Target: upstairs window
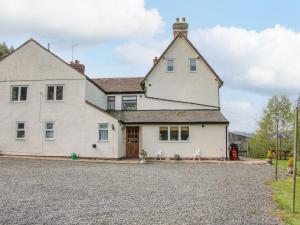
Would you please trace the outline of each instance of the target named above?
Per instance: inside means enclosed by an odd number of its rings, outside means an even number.
[[[108,141],[108,124],[106,123],[100,123],[99,126],[99,141]]]
[[[63,99],[63,92],[64,86],[62,85],[47,85],[47,100],[50,101],[62,101]]]
[[[24,139],[25,137],[25,122],[17,122],[17,127],[16,138],[19,139]]]
[[[174,72],[174,59],[167,59],[167,66],[166,64],[167,68],[166,67],[167,71],[168,72]]]
[[[190,72],[196,72],[197,69],[196,64],[196,59],[192,58],[190,59],[189,60],[189,68]]]
[[[18,102],[27,101],[27,92],[28,86],[12,86],[11,91],[11,101],[14,102]]]
[[[136,110],[137,108],[137,96],[122,96],[122,110]]]
[[[115,110],[115,96],[108,96],[107,99],[107,110]]]
[[[48,140],[54,139],[54,122],[46,122],[45,125],[45,138]]]

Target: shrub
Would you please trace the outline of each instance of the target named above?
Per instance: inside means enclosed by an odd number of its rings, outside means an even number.
[[[288,167],[293,167],[293,163],[294,159],[293,157],[289,157],[288,162]]]
[[[268,150],[267,154],[267,158],[270,159],[274,158],[273,157],[272,151],[270,150]]]

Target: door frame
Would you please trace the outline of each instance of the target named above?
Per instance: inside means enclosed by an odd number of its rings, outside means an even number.
[[[140,132],[139,126],[127,126],[126,129],[126,143],[125,141],[126,145],[126,158],[139,158],[139,143],[140,139],[139,135],[140,136],[139,132]],[[136,156],[128,156],[128,127],[129,129],[132,128],[136,128],[137,130],[137,147],[138,151]]]

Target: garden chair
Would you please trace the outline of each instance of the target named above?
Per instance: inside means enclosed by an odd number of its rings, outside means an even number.
[[[155,161],[157,157],[159,157],[161,161],[163,153],[161,149],[158,149],[156,153],[155,151]]]
[[[193,156],[193,160],[196,160],[197,157],[198,161],[200,161],[200,149],[195,149],[197,150],[194,150]]]

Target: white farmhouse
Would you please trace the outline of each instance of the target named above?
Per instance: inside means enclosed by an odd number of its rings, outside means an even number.
[[[12,53],[0,61],[0,154],[51,156],[68,156],[72,153],[77,153],[81,157],[120,159],[121,158],[137,158],[142,149],[148,153],[148,157],[154,157],[156,152],[162,151],[163,157],[173,158],[175,154],[183,158],[192,158],[195,151],[199,149],[201,158],[216,158],[227,157],[227,127],[229,123],[220,111],[219,87],[224,83],[188,39],[188,25],[183,17],[182,21],[177,20],[173,25],[174,39],[159,58],[153,59],[153,66],[145,77],[117,78],[102,78],[92,79],[84,74],[84,66],[77,61],[69,64],[31,38]]]

